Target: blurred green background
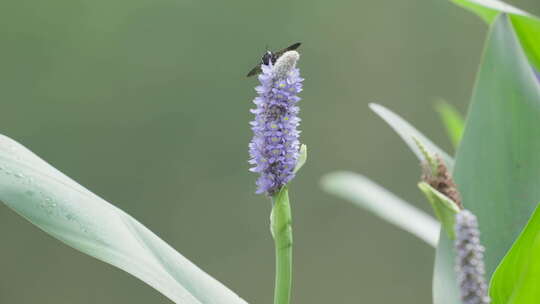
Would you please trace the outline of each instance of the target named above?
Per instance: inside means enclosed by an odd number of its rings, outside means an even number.
[[[277,49],[297,41],[302,41],[300,68],[306,81],[302,98],[302,141],[309,146],[309,159],[291,188],[295,235],[294,303],[431,303],[431,279],[434,250],[408,234],[343,201],[321,192],[318,181],[324,173],[343,168],[363,173],[426,211],[428,206],[416,188],[419,172],[417,161],[395,134],[366,107],[369,102],[378,102],[399,113],[451,153],[451,148],[433,109],[434,101],[441,96],[465,112],[487,29],[480,19],[444,0],[312,1],[94,0],[4,0],[0,2],[0,132],[19,141],[65,173],[141,221],[188,258],[251,303],[271,303],[273,294],[274,254],[269,228],[270,201],[254,194],[256,176],[248,171],[247,143],[252,138],[248,124],[256,80],[243,77],[268,46]],[[126,273],[72,250],[42,232],[0,204],[0,303],[47,303],[171,303],[165,297]],[[538,0],[517,0],[509,3],[540,15]]]

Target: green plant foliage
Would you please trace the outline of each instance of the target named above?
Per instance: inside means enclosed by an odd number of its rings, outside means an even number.
[[[521,234],[496,270],[491,281],[490,294],[494,303],[507,304],[537,304],[540,298],[540,257],[540,206],[538,206]]]
[[[419,209],[397,197],[392,193],[363,176],[352,172],[334,172],[323,177],[321,183],[324,190],[339,197],[343,198],[366,210],[396,226],[416,236],[430,245],[436,247],[439,235],[440,226],[438,222],[431,216]]]
[[[540,38],[540,19],[526,12],[511,6],[501,1],[495,0],[451,0],[456,4],[470,10],[478,15],[490,25],[494,21],[498,14],[503,13],[508,14],[523,48],[533,66],[538,70],[540,70]]]
[[[450,239],[455,239],[455,233],[454,229],[455,221],[455,216],[459,211],[459,207],[450,199],[443,194],[438,191],[425,182],[420,182],[418,186],[422,192],[423,192],[433,208],[435,213],[442,225],[443,229],[447,234]]]
[[[402,118],[388,109],[378,104],[370,103],[370,108],[386,122],[387,122],[394,131],[402,138],[413,153],[417,156],[419,160],[423,162],[427,161],[424,155],[416,142],[419,142],[429,151],[440,156],[443,160],[450,171],[452,170],[455,161],[448,154],[438,147],[410,124]]]
[[[497,0],[450,0],[458,5],[467,9],[475,13],[483,19],[488,23],[492,23],[495,19],[499,13],[503,13],[521,15],[530,15],[523,11],[501,1]]]
[[[540,114],[540,89],[524,53],[514,33],[511,23],[506,15],[501,15],[492,23],[467,118],[467,122],[457,155],[454,176],[462,197],[464,207],[476,214],[479,221],[482,242],[486,248],[486,273],[489,278],[522,229],[540,198],[540,140],[539,118]],[[455,275],[447,271],[453,264],[453,255],[446,253],[437,256],[436,273],[449,276],[446,280],[451,281]],[[434,287],[434,297],[441,300],[438,304],[459,303],[458,299],[446,300],[442,295],[446,295],[445,286]],[[441,238],[440,247],[451,248],[451,240]]]
[[[433,294],[434,304],[462,304],[459,298],[459,294],[453,261],[454,255],[452,242],[446,233],[441,230],[439,236],[439,241],[436,252],[435,265],[433,280]],[[437,153],[443,157],[447,157],[445,163],[450,171],[453,166],[454,161],[445,153],[400,117],[383,107],[375,104],[370,104],[370,107],[394,129],[401,137],[422,163],[426,161],[425,156],[421,151],[420,146],[424,147],[432,153]]]
[[[16,212],[44,231],[68,245],[98,259],[122,269],[150,285],[176,303],[188,304],[209,303],[246,303],[231,291],[193,264],[133,218],[89,191],[48,164],[23,146],[9,138],[0,135],[0,200]]]
[[[439,101],[436,105],[436,109],[440,116],[443,122],[448,135],[454,147],[457,148],[461,139],[464,127],[464,120],[462,116],[453,106],[448,103],[444,101]]]
[[[300,148],[300,155],[298,159],[297,163],[294,169],[294,173],[297,173],[303,166],[307,160],[307,146],[304,144],[302,144]]]
[[[441,230],[439,240],[438,246],[436,250],[434,271],[433,280],[433,304],[463,304],[459,298],[460,290],[459,292],[457,281],[454,265],[454,261],[455,257],[454,252],[453,241],[448,236],[448,234]]]
[[[540,21],[537,17],[524,16],[520,15],[511,15],[510,17],[515,30],[520,40],[521,44],[531,63],[536,69],[536,70],[540,71]]]

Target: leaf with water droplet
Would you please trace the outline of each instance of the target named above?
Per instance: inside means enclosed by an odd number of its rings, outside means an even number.
[[[0,176],[0,200],[32,223],[59,240],[76,249],[122,269],[150,285],[176,303],[191,304],[207,303],[222,304],[242,304],[247,303],[184,257],[133,218],[83,187],[10,138],[0,135],[0,168],[10,168],[23,176],[17,177],[5,170]]]

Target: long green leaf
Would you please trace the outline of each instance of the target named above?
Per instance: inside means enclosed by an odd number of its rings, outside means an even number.
[[[446,129],[448,135],[454,147],[457,148],[461,139],[464,127],[464,120],[460,113],[452,106],[448,102],[440,101],[436,104],[436,108],[443,122]]]
[[[511,304],[535,304],[539,302],[540,294],[540,205],[533,214],[525,228],[506,256],[496,270],[491,281],[490,294],[494,303]]]
[[[462,197],[463,205],[474,212],[478,217],[483,242],[486,248],[486,271],[489,278],[522,229],[540,198],[540,142],[540,89],[531,68],[506,15],[502,15],[496,19],[491,27],[471,104],[463,137],[458,151],[454,176]],[[446,250],[437,256],[435,276],[445,276],[438,281],[455,282],[455,274],[448,270],[453,268],[452,242],[446,238],[441,238],[439,251]],[[434,296],[438,304],[460,304],[459,298],[448,295],[447,286],[434,284]]]
[[[410,124],[402,118],[388,109],[380,105],[371,102],[370,108],[386,122],[387,122],[394,131],[402,138],[409,148],[417,157],[420,161],[426,161],[425,157],[415,140],[417,140],[428,149],[430,153],[434,153],[438,155],[442,158],[449,170],[452,170],[454,164],[454,160],[448,154],[438,147]]]
[[[369,211],[392,224],[416,236],[431,246],[436,247],[440,225],[433,217],[418,209],[409,203],[402,200],[390,192],[361,175],[350,172],[335,172],[324,176],[321,181],[323,189],[330,193],[348,200],[356,205]]]
[[[536,69],[539,72],[540,70],[540,21],[537,17],[533,17],[518,15],[511,15],[511,19],[512,23],[521,43],[521,44],[531,63]]]
[[[133,218],[89,191],[51,166],[24,147],[10,138],[0,135],[0,200],[19,214],[44,231],[68,245],[89,255],[120,268],[147,283],[176,303],[188,304],[203,303],[247,303],[184,257]]]
[[[498,0],[451,0],[456,4],[470,10],[478,15],[488,23],[491,24],[500,13],[508,14],[523,48],[531,63],[537,70],[540,70],[540,19],[524,11]]]

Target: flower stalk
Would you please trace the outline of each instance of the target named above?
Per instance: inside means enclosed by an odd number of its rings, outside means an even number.
[[[286,304],[290,303],[292,280],[292,247],[293,243],[292,232],[292,219],[287,187],[283,187],[279,193],[273,199],[273,206],[271,216],[271,232],[274,239],[275,247],[276,265],[275,267],[276,271],[274,297],[274,304]]]
[[[274,304],[290,304],[292,277],[292,218],[287,185],[294,178],[298,164],[306,159],[300,159],[299,124],[300,120],[297,115],[299,111],[297,104],[300,99],[297,95],[302,89],[302,79],[296,66],[300,55],[295,51],[288,51],[279,57],[275,63],[271,62],[261,65],[262,74],[258,76],[260,84],[256,89],[258,96],[254,99],[255,109],[251,110],[255,117],[251,124],[254,135],[249,147],[250,157],[249,163],[255,166],[249,170],[259,173],[259,177],[257,181],[257,193],[265,194],[272,199],[271,223],[270,228],[275,244],[276,268]]]

